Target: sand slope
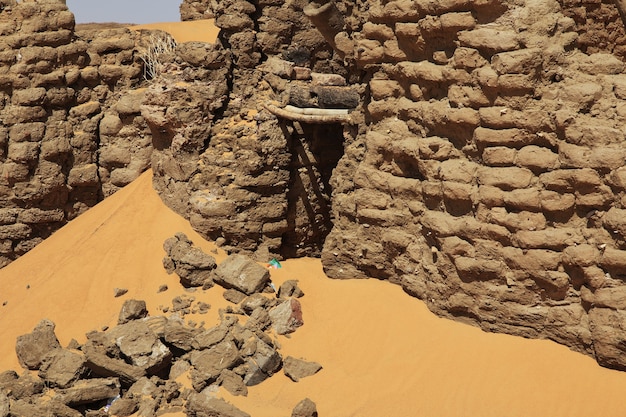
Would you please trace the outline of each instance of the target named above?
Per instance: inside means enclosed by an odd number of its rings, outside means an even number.
[[[302,301],[305,325],[289,338],[279,337],[283,354],[320,362],[325,367],[319,374],[294,383],[280,373],[250,390],[248,397],[231,397],[225,392],[220,394],[255,417],[289,416],[293,406],[306,396],[317,402],[320,416],[344,417],[419,416],[437,417],[496,416],[570,417],[579,416],[625,416],[626,410],[623,393],[626,388],[626,374],[601,368],[591,359],[548,341],[533,341],[510,336],[484,333],[475,328],[433,316],[420,301],[410,297],[393,284],[372,280],[332,281],[324,276],[319,260],[302,259],[284,262],[282,269],[272,271],[272,278],[277,285],[287,279],[298,279],[305,294]],[[88,330],[114,324],[122,302],[129,298],[146,299],[151,314],[158,314],[158,305],[168,305],[177,294],[185,293],[175,276],[167,276],[161,264],[163,240],[181,230],[206,251],[214,248],[192,231],[188,223],[164,206],[151,187],[151,175],[148,171],[136,181],[67,225],[28,254],[0,271],[0,301],[8,301],[0,310],[0,369],[17,368],[14,350],[15,336],[31,331],[40,318],[47,317],[56,322],[58,335],[64,345],[73,337],[81,341]],[[207,327],[215,322],[217,309],[225,304],[220,287],[191,294],[212,304],[211,313],[194,319],[207,321]],[[112,297],[115,286],[129,288],[128,294],[119,298]],[[157,287],[166,282],[170,290],[157,294]]]
[[[167,32],[171,34],[177,42],[182,43],[180,42],[198,41],[210,43],[214,42],[217,37],[219,30],[214,24],[212,19],[205,19],[207,20],[202,20],[179,22],[173,22],[155,23],[131,26],[129,28],[134,30],[147,29],[159,29]]]

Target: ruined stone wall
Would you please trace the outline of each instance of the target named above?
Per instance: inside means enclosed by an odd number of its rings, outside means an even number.
[[[202,76],[186,63],[178,62],[176,70],[163,76],[164,88],[155,88],[145,109],[157,115],[159,105],[169,121],[149,120],[154,137],[159,129],[164,130],[163,147],[154,153],[155,184],[167,204],[191,220],[193,227],[207,237],[218,240],[226,249],[256,253],[257,259],[267,260],[274,256],[320,254],[324,239],[331,226],[329,205],[331,192],[329,181],[332,170],[342,153],[343,132],[341,126],[316,128],[278,119],[264,108],[266,103],[287,104],[297,81],[302,100],[311,95],[312,73],[333,73],[345,83],[349,73],[340,58],[302,12],[307,3],[301,0],[295,2],[231,0],[204,5],[212,10],[221,32],[217,44],[200,53],[201,46],[194,49],[203,57],[196,63],[206,71]],[[177,117],[175,107],[186,105],[172,87],[181,79],[194,80],[193,85],[177,88],[203,89],[210,107],[206,105],[195,113],[210,131],[183,133],[193,122]],[[186,150],[181,148],[175,138],[177,134],[190,145]],[[184,62],[193,53],[177,51]],[[171,107],[167,112],[162,108],[166,102]],[[315,99],[311,106],[320,107]]]
[[[133,93],[125,93],[130,87],[138,84],[142,77],[142,66],[136,52],[136,43],[141,36],[126,29],[98,32],[75,33],[74,17],[62,1],[25,1],[18,2],[1,2],[0,15],[0,182],[0,267],[32,248],[65,223],[139,175],[149,164],[149,132],[141,120]]]
[[[441,315],[455,317],[489,330],[536,338],[548,338],[594,356],[605,366],[626,369],[624,356],[626,276],[624,130],[625,117],[624,62],[613,54],[581,49],[580,25],[571,17],[576,10],[562,8],[557,1],[454,1],[398,0],[371,3],[360,11],[364,23],[352,28],[355,62],[370,73],[365,113],[367,126],[346,152],[333,176],[334,227],[325,244],[322,260],[328,275],[335,277],[375,277],[395,282],[428,303],[430,309]]]

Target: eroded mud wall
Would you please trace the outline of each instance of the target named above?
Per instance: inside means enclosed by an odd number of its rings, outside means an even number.
[[[216,25],[222,29],[218,41],[199,63],[205,68],[205,75],[184,78],[196,70],[178,65],[179,75],[174,71],[163,76],[174,86],[176,79],[195,80],[189,91],[203,84],[207,91],[205,98],[214,105],[194,113],[210,128],[204,137],[194,134],[192,153],[180,148],[174,139],[166,140],[164,149],[155,151],[159,169],[155,169],[155,184],[167,204],[190,219],[195,229],[209,238],[217,239],[227,250],[255,252],[257,259],[266,261],[275,256],[319,255],[325,238],[331,227],[330,201],[331,191],[329,180],[332,170],[343,153],[343,130],[340,125],[318,128],[277,118],[265,109],[264,104],[271,103],[281,106],[294,100],[292,92],[298,86],[302,100],[316,101],[305,106],[320,107],[317,99],[310,98],[312,88],[330,88],[312,80],[311,73],[333,74],[345,84],[351,73],[302,11],[307,2],[229,0],[212,4],[201,2],[214,13]],[[190,137],[183,131],[191,124],[186,121],[177,122],[175,107],[190,105],[181,100],[165,98],[174,91],[156,88],[146,104],[161,103],[164,112],[173,116],[168,124],[171,137]],[[153,132],[157,131],[157,124],[150,121]],[[333,87],[337,89],[351,89],[345,86]],[[181,10],[192,4],[186,1]],[[171,164],[172,155],[178,166]],[[171,107],[166,111],[163,107],[166,103]],[[178,169],[184,165],[184,175]]]
[[[350,28],[356,63],[370,73],[365,113],[367,128],[347,150],[333,177],[334,228],[326,242],[322,260],[330,277],[375,277],[395,282],[425,301],[433,311],[479,325],[483,329],[536,338],[548,338],[595,356],[602,365],[624,369],[626,271],[624,151],[625,79],[619,40],[606,37],[605,45],[592,45],[586,37],[600,37],[604,17],[620,27],[612,4],[545,1],[452,0],[443,2],[398,0],[387,2],[370,2],[358,12],[357,24]],[[584,33],[591,26],[597,31]]]
[[[136,177],[149,166],[150,142],[149,132],[139,113],[140,92],[124,94],[142,79],[142,66],[137,55],[136,44],[141,35],[122,29],[108,31],[76,33],[73,15],[61,1],[25,1],[0,1],[0,267],[32,248],[65,223]]]

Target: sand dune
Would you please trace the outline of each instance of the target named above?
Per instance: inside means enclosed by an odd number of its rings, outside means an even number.
[[[147,29],[159,29],[170,33],[178,43],[193,41],[198,41],[210,43],[214,42],[218,34],[219,30],[214,24],[212,19],[208,19],[206,20],[202,20],[179,22],[173,22],[155,23],[131,26],[129,28],[134,30]]]
[[[468,416],[531,416],[535,417],[614,416],[626,415],[623,393],[626,388],[626,374],[601,368],[591,359],[548,341],[533,341],[510,336],[484,333],[477,328],[434,317],[419,300],[409,297],[393,284],[372,280],[331,280],[324,276],[319,260],[301,259],[283,262],[283,269],[272,270],[272,279],[277,285],[287,279],[298,279],[305,294],[302,300],[305,325],[289,338],[279,336],[283,354],[320,362],[325,368],[318,374],[295,383],[280,373],[250,390],[248,397],[232,397],[226,392],[219,393],[254,417],[289,416],[294,405],[306,396],[317,402],[320,416],[344,417],[419,416],[455,417]],[[206,251],[215,249],[193,231],[187,222],[164,206],[151,186],[151,175],[148,171],[136,181],[70,223],[28,254],[0,271],[1,288],[0,299],[8,303],[0,309],[0,369],[18,368],[13,346],[16,336],[30,331],[41,318],[48,317],[57,323],[57,335],[65,346],[72,337],[83,342],[85,332],[114,324],[123,301],[130,298],[146,299],[151,314],[159,314],[158,305],[168,305],[175,296],[185,292],[175,276],[168,276],[161,265],[163,241],[180,230]],[[199,290],[192,295],[211,304],[210,314],[191,318],[197,321],[205,320],[208,326],[215,322],[218,308],[225,305],[220,287],[205,291]],[[128,288],[130,292],[119,298],[113,298],[114,287]],[[156,293],[163,282],[170,286],[168,292]],[[218,253],[218,262],[225,254]]]

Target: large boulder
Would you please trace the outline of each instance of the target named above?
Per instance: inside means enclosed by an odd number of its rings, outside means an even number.
[[[215,282],[226,288],[233,288],[248,295],[261,291],[270,281],[270,274],[268,270],[255,262],[250,258],[241,254],[234,254],[225,259],[222,263],[219,264],[215,271],[216,275]]]
[[[16,352],[18,360],[21,366],[27,369],[33,370],[38,369],[41,364],[44,357],[55,349],[62,348],[54,332],[55,325],[51,320],[44,319],[36,326],[32,333],[19,336],[16,343]]]

